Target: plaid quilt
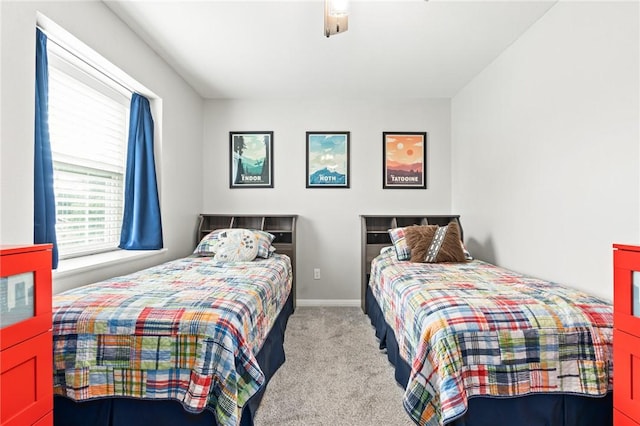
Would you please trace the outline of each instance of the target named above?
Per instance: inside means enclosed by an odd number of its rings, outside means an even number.
[[[189,257],[173,261],[125,276],[81,287],[55,295],[53,300],[54,370],[54,393],[78,400],[107,397],[125,397],[179,400],[187,411],[196,412],[208,409],[213,411],[220,425],[239,425],[242,407],[263,385],[265,378],[255,358],[290,292],[292,280],[291,262],[287,256],[274,254],[268,259],[261,259],[250,262],[220,263],[209,257]]]
[[[417,424],[433,426],[450,422],[466,412],[468,398],[476,396],[511,397],[539,392],[580,394],[590,396],[602,396],[612,389],[612,335],[613,313],[610,303],[571,288],[521,275],[481,261],[462,263],[414,263],[397,260],[395,252],[386,250],[373,260],[369,285],[388,323],[395,332],[400,354],[411,367],[411,374],[403,399],[404,407]]]

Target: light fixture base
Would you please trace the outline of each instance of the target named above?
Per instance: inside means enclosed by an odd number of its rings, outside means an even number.
[[[348,14],[346,6],[341,6],[342,13],[335,14],[335,8],[332,4],[332,0],[325,0],[324,9],[324,33],[327,38],[334,35],[346,32],[348,29]],[[342,0],[343,5],[346,1]]]

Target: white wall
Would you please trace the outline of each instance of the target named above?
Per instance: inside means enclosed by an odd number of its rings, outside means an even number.
[[[640,244],[639,53],[638,2],[559,2],[452,100],[453,211],[462,215],[468,245],[476,256],[515,270],[580,288],[608,299],[612,299],[612,243]]]
[[[451,196],[450,151],[450,101],[438,99],[434,100],[340,101],[279,100],[267,101],[233,100],[210,100],[206,102],[203,157],[204,167],[204,213],[266,214],[299,214],[297,240],[297,277],[298,299],[306,301],[330,300],[337,301],[360,301],[360,214],[401,214],[450,213]],[[382,190],[382,131],[428,131],[427,160],[427,190]],[[305,131],[351,131],[351,162],[350,189],[305,188]],[[274,130],[274,189],[229,189],[229,131],[265,131]],[[316,266],[321,269],[321,280],[313,280],[313,270]]]
[[[163,117],[153,117],[161,123],[162,132],[155,139],[161,142],[161,156],[157,157],[165,248],[169,249],[163,255],[58,279],[54,278],[54,291],[133,271],[149,265],[188,254],[193,248],[197,215],[201,208],[202,178],[202,163],[200,159],[202,139],[203,105],[202,99],[164,62],[101,2],[93,1],[53,2],[21,2],[1,1],[0,5],[1,43],[0,175],[1,179],[0,230],[0,244],[28,244],[33,242],[33,174],[35,42],[36,11],[42,13],[159,96],[162,100]]]
[[[187,254],[192,248],[197,213],[299,213],[298,294],[302,300],[359,300],[360,214],[390,214],[461,213],[468,244],[477,256],[516,270],[578,287],[611,298],[611,243],[640,243],[640,195],[638,107],[638,3],[560,2],[478,76],[452,100],[297,101],[210,100],[203,103],[196,93],[101,2],[1,2],[0,7],[0,95],[0,244],[32,243],[33,196],[32,191],[35,30],[36,10],[43,13],[161,97],[163,106],[160,175],[166,255],[57,280],[55,291],[135,270],[153,263]],[[381,190],[381,131],[428,131],[428,190]],[[351,189],[305,189],[305,134],[306,130],[351,130]],[[228,189],[228,131],[274,130],[274,189]],[[321,268],[322,280],[312,280],[314,267]]]

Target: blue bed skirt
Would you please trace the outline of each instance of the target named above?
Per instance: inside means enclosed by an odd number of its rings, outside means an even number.
[[[612,392],[603,397],[598,398],[564,394],[539,394],[510,398],[473,397],[469,399],[467,413],[446,425],[452,426],[609,426],[613,425],[613,413]],[[395,368],[395,379],[404,389],[408,383],[410,374],[410,367],[399,354],[397,341],[392,329],[386,322],[383,314],[368,285],[365,296],[366,311],[375,329],[375,333],[380,342],[380,349],[386,349],[388,359]]]
[[[179,402],[168,400],[143,400],[128,398],[109,398],[79,402],[60,396],[54,396],[54,426],[142,426],[146,425],[161,426],[213,426],[217,424],[214,414],[209,409],[195,415],[186,411]],[[260,391],[253,396],[244,407],[241,419],[241,426],[253,426],[255,414],[259,406],[268,382],[278,369],[285,362],[284,345],[284,338],[287,322],[294,309],[292,293],[286,303],[273,326],[256,358],[266,378],[265,384]]]

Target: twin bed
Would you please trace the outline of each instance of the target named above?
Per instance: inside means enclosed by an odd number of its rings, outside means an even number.
[[[94,425],[115,426],[149,424],[162,425],[250,425],[269,379],[284,361],[283,340],[287,321],[294,309],[295,216],[271,218],[278,225],[286,223],[286,228],[272,233],[265,231],[265,217],[244,217],[245,222],[212,215],[201,218],[199,236],[204,235],[193,255],[128,275],[85,286],[54,296],[53,317],[54,351],[54,420],[56,425]],[[258,229],[240,228],[244,223]],[[214,229],[223,223],[228,226]]]
[[[65,292],[53,297],[55,425],[251,425],[269,379],[284,361],[283,340],[287,321],[295,306],[295,217],[235,217],[204,215],[197,234],[200,241],[194,255],[131,274]],[[405,391],[403,404],[410,417],[419,425],[489,426],[526,425],[580,426],[612,424],[612,309],[609,303],[573,289],[518,274],[471,258],[462,247],[462,231],[458,216],[385,217],[363,216],[362,290],[363,308],[367,313]]]
[[[491,426],[512,425],[603,426],[612,424],[612,333],[613,315],[610,303],[571,288],[526,276],[477,260],[470,260],[461,243],[462,233],[457,216],[399,218],[363,216],[363,269],[365,282],[363,305],[391,362],[396,367],[396,381],[405,388],[403,404],[410,417],[419,425]],[[452,259],[443,244],[438,255],[438,231],[451,230],[442,239],[457,240],[458,252]],[[389,227],[387,243],[382,230]],[[416,247],[422,251],[416,256],[411,250]]]

